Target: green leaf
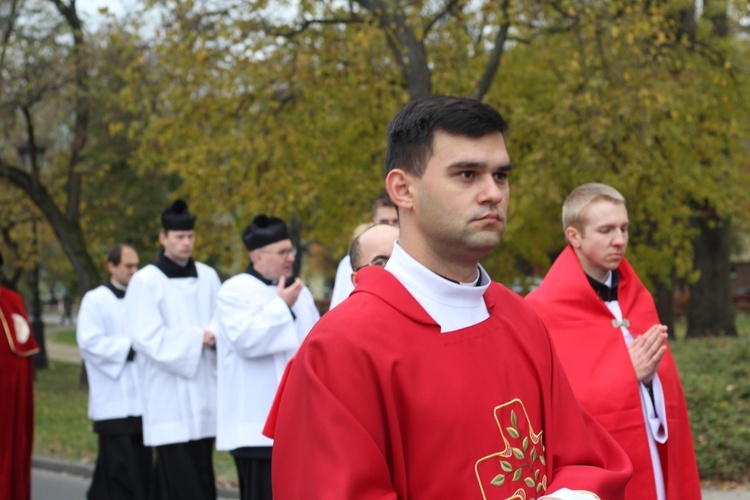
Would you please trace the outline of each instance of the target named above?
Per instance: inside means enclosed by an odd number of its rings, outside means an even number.
[[[502,461],[501,459],[500,463],[501,469],[506,472],[511,472],[513,469],[511,464],[507,461]]]
[[[501,474],[499,474],[492,479],[491,484],[494,486],[502,486],[505,482],[505,475]]]
[[[525,452],[528,449],[529,443],[530,442],[528,437],[523,438],[522,447]]]
[[[513,455],[517,458],[519,459],[523,459],[525,456],[522,450],[518,448],[513,447],[512,450]]]
[[[513,427],[517,427],[517,418],[516,414],[514,410],[511,410],[511,423]]]
[[[514,472],[513,477],[513,481],[518,481],[521,479],[523,470],[521,469],[523,468],[519,468]]]
[[[520,435],[518,431],[515,428],[511,427],[506,427],[506,430],[511,437],[516,438],[516,439],[520,437]]]
[[[532,478],[525,478],[524,481],[524,483],[528,486],[533,488],[534,487],[536,483],[535,482]]]

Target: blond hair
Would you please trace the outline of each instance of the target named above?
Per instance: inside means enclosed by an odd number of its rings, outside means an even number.
[[[588,183],[575,188],[568,196],[563,204],[562,211],[563,232],[569,227],[573,227],[581,231],[586,222],[587,210],[591,204],[600,201],[607,201],[612,203],[625,205],[626,201],[622,194],[614,188],[608,185],[599,183]]]

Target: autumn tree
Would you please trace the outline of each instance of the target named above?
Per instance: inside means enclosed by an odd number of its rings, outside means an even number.
[[[42,219],[48,223],[72,267],[76,279],[67,285],[83,293],[99,284],[102,278],[107,247],[117,241],[129,241],[140,249],[153,249],[158,210],[167,203],[169,191],[180,181],[170,177],[150,175],[147,183],[131,165],[134,138],[119,136],[109,125],[131,118],[117,105],[116,92],[122,80],[120,70],[131,59],[139,56],[143,46],[136,36],[115,26],[91,36],[86,32],[73,2],[58,0],[17,0],[3,5],[9,8],[1,12],[3,43],[0,58],[0,102],[4,118],[2,133],[3,154],[0,158],[0,181],[10,188],[17,200],[26,199],[35,206]],[[33,153],[45,149],[44,164],[40,154],[32,155],[30,165],[23,165],[15,149],[20,143]]]

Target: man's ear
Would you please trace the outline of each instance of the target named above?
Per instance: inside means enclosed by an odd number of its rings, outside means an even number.
[[[566,239],[571,246],[575,249],[581,248],[581,234],[579,230],[572,226],[568,226],[565,231],[565,235]]]
[[[401,169],[393,169],[388,174],[385,180],[385,184],[386,190],[390,198],[397,207],[405,209],[409,209],[413,207],[413,198],[410,187],[411,187],[412,176]]]
[[[351,281],[353,286],[356,288],[357,284],[357,278],[356,280],[357,272],[352,272],[350,276]]]

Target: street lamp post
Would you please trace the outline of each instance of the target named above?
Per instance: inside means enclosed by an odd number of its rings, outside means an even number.
[[[33,357],[34,369],[47,369],[49,365],[48,361],[45,338],[44,325],[41,313],[41,302],[39,288],[40,275],[37,224],[36,216],[32,221],[32,240],[35,256],[34,267],[32,273],[32,315],[31,326],[34,337],[39,347],[39,353]],[[35,168],[41,161],[45,152],[45,148],[34,145],[25,144],[18,147],[18,152],[24,165],[28,168]]]

